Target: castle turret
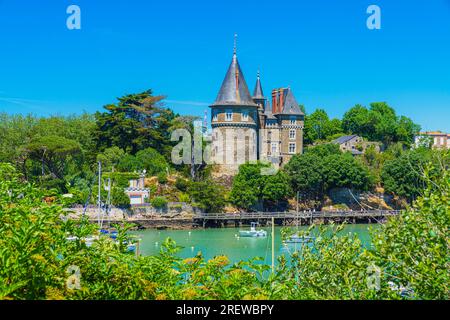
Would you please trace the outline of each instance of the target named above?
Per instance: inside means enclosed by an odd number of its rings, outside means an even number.
[[[210,106],[212,118],[211,124],[213,141],[212,148],[212,160],[221,166],[221,172],[231,174],[236,173],[240,164],[257,159],[257,132],[259,119],[258,118],[258,106],[252,98],[249,91],[242,71],[238,61],[235,46],[231,63],[223,81],[215,102]]]

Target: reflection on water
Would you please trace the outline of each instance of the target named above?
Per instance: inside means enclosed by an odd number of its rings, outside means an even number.
[[[165,239],[170,238],[176,241],[177,245],[184,247],[178,255],[183,258],[193,257],[200,251],[206,259],[210,259],[218,255],[227,255],[232,262],[236,262],[242,260],[248,260],[258,256],[262,258],[266,264],[271,264],[271,228],[264,228],[268,232],[268,236],[264,238],[251,238],[239,237],[239,228],[202,229],[190,230],[155,230],[151,229],[147,230],[132,232],[142,239],[139,251],[144,255],[153,255],[158,253]],[[289,254],[296,250],[300,250],[302,244],[296,243],[284,245],[281,240],[280,227],[275,227],[275,257],[284,254]],[[370,244],[370,239],[368,228],[376,225],[369,225],[359,224],[359,225],[347,225],[342,233],[346,233],[351,232],[356,233],[365,246]],[[299,229],[305,229],[308,227],[300,227]]]

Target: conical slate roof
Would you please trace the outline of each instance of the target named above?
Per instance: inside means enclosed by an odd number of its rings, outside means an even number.
[[[284,95],[282,110],[280,113],[281,114],[303,115],[305,114],[301,111],[301,110],[290,88],[288,88],[283,90],[283,97]]]
[[[264,96],[261,84],[259,72],[258,70],[257,79],[254,90],[253,94],[253,98],[256,99],[264,99]]]
[[[257,106],[252,99],[245,80],[244,76],[237,59],[236,53],[234,53],[232,61],[229,67],[219,92],[213,106],[220,105],[240,106],[244,105],[253,106]]]

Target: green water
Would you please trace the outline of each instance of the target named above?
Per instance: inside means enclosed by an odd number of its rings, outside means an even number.
[[[232,262],[250,259],[257,256],[262,257],[267,264],[271,264],[271,228],[262,228],[268,232],[268,236],[264,238],[252,238],[238,237],[239,230],[246,230],[250,228],[244,227],[242,229],[236,228],[201,229],[191,230],[157,230],[151,229],[133,232],[141,239],[140,250],[141,254],[146,255],[154,255],[158,253],[161,247],[161,243],[168,237],[176,241],[177,244],[184,247],[178,255],[183,258],[194,257],[200,250],[206,259],[210,259],[218,255],[227,255]],[[347,225],[341,234],[352,232],[356,234],[365,246],[370,245],[370,237],[368,228],[375,225],[356,224],[354,225]],[[298,244],[293,244],[283,245],[281,240],[280,227],[275,227],[275,256],[286,254],[302,246]],[[300,229],[308,227],[300,227]]]

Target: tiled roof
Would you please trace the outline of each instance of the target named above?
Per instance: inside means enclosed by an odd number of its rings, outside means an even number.
[[[254,90],[253,94],[253,98],[256,99],[264,99],[264,96],[261,84],[259,72],[258,70],[257,79]]]
[[[304,115],[304,114],[301,110],[290,88],[286,88],[285,90],[284,88],[282,93],[284,97],[283,102],[282,111],[278,114],[291,115]]]
[[[334,143],[341,144],[345,143],[358,136],[356,135],[345,135],[347,136],[343,136],[338,138],[333,141]]]
[[[257,106],[254,102],[251,96],[246,83],[244,76],[237,59],[236,53],[234,53],[232,60],[222,84],[216,99],[212,106],[224,105],[229,106],[235,105],[238,106],[248,105],[249,106]]]

